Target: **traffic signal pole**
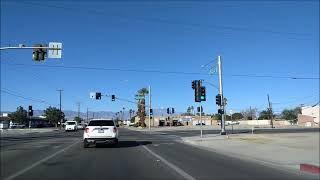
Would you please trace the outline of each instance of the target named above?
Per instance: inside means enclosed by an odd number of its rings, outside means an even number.
[[[221,135],[226,135],[225,126],[225,113],[224,115],[225,109],[225,104],[223,96],[223,91],[222,74],[222,69],[221,56],[218,56],[218,68],[219,84],[219,93],[221,96],[221,102],[220,109],[223,109],[223,114],[221,114],[222,119],[221,120]]]
[[[148,89],[149,93],[148,92],[149,96],[149,125],[148,128],[149,126],[149,131],[151,131],[151,87],[149,84],[149,91]]]
[[[201,139],[203,136],[203,132],[202,119],[202,106],[200,101],[199,105],[200,103],[200,121],[201,135]]]

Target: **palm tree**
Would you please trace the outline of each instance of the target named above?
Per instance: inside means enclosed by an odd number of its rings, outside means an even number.
[[[136,96],[135,94],[135,98],[138,102],[138,110],[137,115],[138,115],[140,119],[140,124],[138,124],[142,127],[146,127],[145,120],[146,113],[145,112],[145,97],[149,92],[147,88],[140,88],[142,89],[138,90]]]

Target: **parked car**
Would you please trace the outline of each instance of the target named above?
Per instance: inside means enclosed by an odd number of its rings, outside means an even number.
[[[65,131],[77,131],[77,122],[75,121],[66,121],[65,124]]]
[[[78,124],[77,127],[78,130],[83,130],[85,127],[85,125],[83,124]]]
[[[118,131],[117,127],[119,127],[114,120],[108,119],[94,119],[90,121],[88,125],[85,129],[83,136],[83,147],[86,148],[91,144],[117,144],[118,142]]]
[[[197,122],[196,126],[200,126],[202,124],[200,123],[198,123]],[[205,126],[205,123],[202,123],[203,126],[204,124]]]
[[[241,124],[237,121],[226,121],[226,126],[231,125],[238,125]]]
[[[9,128],[13,129],[18,128],[25,128],[26,126],[27,125],[16,123],[11,123],[9,126]]]

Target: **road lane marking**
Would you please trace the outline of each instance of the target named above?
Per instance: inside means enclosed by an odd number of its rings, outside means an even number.
[[[6,178],[3,179],[6,180],[11,180],[23,174],[37,166],[41,164],[42,163],[43,163],[57,155],[65,151],[70,148],[76,144],[80,142],[81,141],[77,141],[72,144],[58,151],[53,154],[42,159],[23,169],[19,171],[18,171],[15,173]]]
[[[142,147],[147,151],[165,164],[171,168],[183,177],[184,179],[189,180],[196,180],[196,179],[181,169],[175,165],[171,163],[154,152],[147,147],[148,146],[143,145]]]

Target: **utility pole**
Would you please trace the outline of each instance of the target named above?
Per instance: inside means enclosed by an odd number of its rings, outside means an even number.
[[[88,122],[88,108],[87,106],[86,119],[87,124]]]
[[[62,109],[61,105],[62,97],[62,91],[64,90],[60,89],[56,91],[59,91],[59,103],[60,117],[60,130],[62,127]]]
[[[78,110],[78,121],[80,118],[80,102],[77,102]]]
[[[149,95],[149,131],[151,131],[151,87],[149,84],[149,91],[148,89],[149,93],[148,92]]]
[[[251,107],[250,105],[250,116],[251,120],[253,120]]]
[[[270,118],[271,122],[271,128],[274,128],[273,123],[273,117],[272,106],[269,98],[269,94],[267,94],[268,99],[269,111]]]
[[[224,110],[223,111],[222,115],[221,113],[222,118],[221,123],[221,135],[226,135],[225,126],[225,104],[223,96],[223,91],[222,74],[222,69],[221,56],[218,56],[218,68],[219,84],[219,93],[221,96],[221,100],[222,104],[220,105],[220,109]]]

